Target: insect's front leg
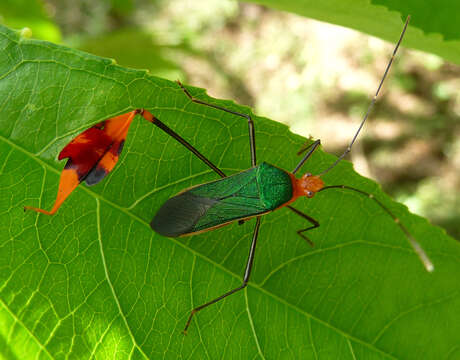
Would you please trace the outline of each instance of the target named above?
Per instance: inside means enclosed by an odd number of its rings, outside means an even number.
[[[292,174],[295,174],[311,156],[314,152],[321,144],[321,140],[318,139],[309,145],[301,149],[296,155],[300,155],[307,150],[310,149],[308,153],[302,158],[292,172]],[[301,216],[303,215],[298,214]]]
[[[298,230],[297,233],[300,236],[305,240],[306,240],[313,248],[314,244],[308,237],[303,234],[302,233],[316,228],[320,226],[320,223],[316,220],[308,215],[307,215],[293,207],[289,205],[287,205],[287,209],[288,208],[295,213],[308,221],[313,225],[307,228]]]

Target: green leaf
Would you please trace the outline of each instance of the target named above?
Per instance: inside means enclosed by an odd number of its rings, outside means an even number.
[[[411,22],[404,40],[404,46],[432,53],[440,56],[449,61],[460,64],[460,33],[457,28],[460,20],[460,2],[447,0],[436,1],[432,0],[428,1],[408,0],[404,1],[394,0],[355,0],[351,1],[337,0],[310,1],[304,0],[289,0],[285,1],[273,0],[251,0],[251,1],[277,9],[291,12],[308,17],[355,29],[392,42],[396,42],[402,27],[401,22],[405,20],[407,16],[411,14]]]
[[[6,358],[157,358],[314,359],[432,359],[459,357],[460,312],[459,281],[460,244],[423,219],[409,213],[405,207],[390,200],[375,183],[356,174],[347,161],[323,177],[328,184],[346,184],[373,193],[400,218],[425,248],[436,266],[434,273],[426,273],[398,226],[372,201],[353,192],[332,190],[317,194],[315,198],[298,200],[295,206],[319,220],[322,226],[309,234],[316,247],[311,249],[295,232],[309,225],[284,208],[263,218],[251,282],[245,290],[197,314],[186,337],[181,332],[191,309],[241,284],[254,221],[232,225],[194,237],[173,239],[157,236],[148,225],[159,206],[172,195],[191,186],[217,177],[173,140],[144,120],[134,120],[118,167],[96,187],[79,186],[53,218],[22,210],[25,204],[49,209],[53,204],[63,163],[56,160],[57,154],[69,140],[88,127],[104,119],[143,106],[192,143],[228,174],[250,167],[246,121],[229,114],[191,103],[176,84],[154,77],[145,72],[122,68],[107,60],[53,44],[20,38],[19,33],[0,27],[0,325],[0,353]],[[291,133],[284,125],[255,116],[258,159],[292,170],[299,158],[294,154],[306,140]],[[335,158],[318,150],[303,170],[318,174]],[[191,89],[195,96],[246,113],[250,110],[226,101],[207,98],[203,90]]]

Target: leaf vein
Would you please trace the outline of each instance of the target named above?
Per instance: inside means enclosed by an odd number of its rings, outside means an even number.
[[[100,216],[100,203],[99,199],[96,199],[97,211],[97,229],[100,252],[102,262],[106,279],[111,292],[115,302],[118,308],[120,315],[124,322],[128,332],[129,336],[130,336],[134,346],[138,348],[139,352],[142,354],[145,359],[149,359],[149,358],[138,344],[133,334],[126,318],[121,307],[121,305],[117,296],[114,288],[110,278],[106,262],[103,248],[101,231]]]

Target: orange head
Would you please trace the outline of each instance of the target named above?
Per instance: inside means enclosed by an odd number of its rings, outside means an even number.
[[[315,195],[315,193],[319,191],[324,187],[324,183],[320,176],[315,176],[310,173],[306,173],[299,179],[295,179],[295,183],[294,187],[295,197],[304,196],[311,198]]]

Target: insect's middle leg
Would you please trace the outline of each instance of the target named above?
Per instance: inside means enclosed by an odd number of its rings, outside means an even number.
[[[215,303],[236,292],[245,288],[249,280],[253,264],[256,246],[260,224],[260,217],[257,217],[249,254],[244,276],[242,284],[238,287],[233,289],[214,299],[208,302],[193,309],[191,312],[185,327],[183,331],[185,335],[194,315],[199,311]]]
[[[303,234],[302,233],[316,228],[320,226],[320,223],[316,220],[293,207],[289,205],[285,206],[295,213],[308,221],[313,225],[307,228],[298,230],[297,233],[300,236],[305,240],[306,240],[313,248],[314,244],[308,237]]]
[[[190,100],[193,102],[214,108],[235,115],[242,117],[246,119],[248,123],[249,138],[250,142],[251,160],[251,166],[256,166],[256,155],[255,138],[255,134],[254,123],[252,119],[249,115],[228,109],[224,107],[206,102],[196,98],[192,96],[188,90],[184,87],[180,81],[176,81],[181,88]]]

